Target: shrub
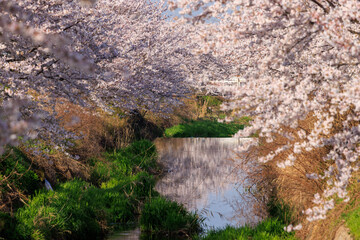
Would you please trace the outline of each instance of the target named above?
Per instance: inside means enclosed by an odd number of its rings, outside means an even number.
[[[0,175],[5,176],[8,178],[7,182],[0,182],[0,183],[5,184],[10,183],[18,189],[26,194],[32,194],[38,189],[41,183],[36,173],[30,169],[31,165],[31,161],[17,148],[11,148],[3,154],[0,158],[1,159],[0,164]],[[2,190],[7,187],[2,186]]]
[[[25,239],[31,238],[36,239],[92,239],[100,237],[104,234],[99,223],[106,221],[104,194],[96,188],[80,180],[73,180],[60,185],[56,192],[52,191],[44,192],[39,192],[36,196],[32,198],[28,205],[18,210],[16,216],[19,222],[17,226],[17,232]]]
[[[244,128],[244,125],[233,123],[220,123],[215,121],[205,120],[200,121],[193,121],[189,123],[185,124],[180,124],[172,127],[165,130],[165,136],[168,137],[230,137],[240,130]]]
[[[101,188],[97,188],[81,180],[73,180],[62,184],[54,191],[40,192],[33,197],[29,203],[29,205],[19,209],[16,214],[19,223],[16,230],[22,238],[26,239],[30,238],[35,239],[91,239],[103,237],[106,232],[107,226],[111,223],[127,224],[135,221],[140,203],[149,195],[155,183],[154,178],[145,172],[141,172],[135,175],[124,177],[112,178],[108,181],[103,183]]]
[[[16,232],[15,229],[17,222],[16,224],[16,219],[15,219],[8,214],[0,211],[0,239],[2,240],[3,238],[1,237],[5,237],[7,239],[18,239],[20,238]]]
[[[148,232],[160,234],[166,234],[170,235],[175,234],[183,234],[189,236],[199,233],[201,230],[201,225],[202,221],[196,213],[192,213],[187,211],[184,206],[172,201],[166,199],[162,197],[157,197],[152,199],[144,205],[140,219],[141,229]]]
[[[293,214],[294,209],[283,201],[275,199],[276,198],[271,198],[267,205],[267,210],[270,217],[278,219],[281,223],[288,224],[289,224],[294,220],[292,212]]]
[[[346,221],[346,225],[350,230],[355,240],[356,239],[360,239],[360,209],[359,207],[350,212],[345,214],[343,214]]]
[[[112,177],[119,174],[123,174],[127,175],[135,173],[141,171],[153,172],[157,169],[156,154],[156,149],[153,143],[147,140],[141,140],[133,143],[127,147],[119,150],[113,153],[106,154],[107,161],[112,163],[111,171],[118,171],[110,174],[111,178]]]
[[[15,148],[8,148],[4,154],[0,156],[0,206],[2,211],[7,212],[11,212],[15,209],[22,206],[24,201],[38,189],[42,186],[41,182],[37,174],[32,170],[31,166],[32,166],[31,162],[19,149]]]
[[[214,96],[209,96],[208,95],[204,96],[198,97],[200,101],[200,103],[204,104],[206,102],[209,107],[218,106],[220,106],[221,105],[223,101],[218,97]]]

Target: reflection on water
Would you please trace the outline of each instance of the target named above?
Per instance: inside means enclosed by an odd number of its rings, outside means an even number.
[[[139,228],[137,228],[135,229],[126,231],[116,232],[109,237],[108,240],[139,240],[140,236],[141,233]]]
[[[155,142],[159,155],[159,160],[165,167],[167,172],[163,178],[157,182],[156,188],[162,195],[176,201],[184,204],[189,210],[198,212],[200,216],[205,217],[206,229],[224,227],[227,225],[241,226],[258,222],[261,219],[255,215],[254,206],[256,199],[245,189],[243,180],[246,179],[246,172],[249,170],[244,171],[244,164],[240,169],[238,163],[233,159],[238,159],[233,151],[237,146],[248,139],[224,138],[174,138],[170,139],[157,139]],[[145,236],[140,236],[140,230],[136,229],[126,232],[118,233],[110,238],[114,240],[127,239],[158,239]]]
[[[184,204],[189,210],[196,211],[202,216],[206,217],[205,222],[208,228],[214,228],[223,227],[227,225],[238,226],[258,222],[259,218],[255,216],[253,209],[253,204],[255,200],[252,195],[245,191],[244,187],[238,184],[240,178],[244,180],[243,172],[236,167],[235,156],[233,149],[247,139],[225,138],[174,138],[172,139],[157,139],[155,143],[159,153],[159,161],[162,162],[167,170],[167,174],[157,183],[156,189],[163,195],[171,199]]]

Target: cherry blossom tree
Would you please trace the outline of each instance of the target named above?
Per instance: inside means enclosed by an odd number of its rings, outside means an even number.
[[[333,198],[334,194],[349,201],[346,189],[352,172],[358,170],[360,127],[360,86],[359,70],[360,52],[360,2],[356,0],[297,0],[293,1],[275,0],[229,0],[215,1],[180,0],[169,3],[172,9],[180,8],[181,22],[188,22],[198,27],[198,42],[203,53],[211,52],[226,59],[232,63],[238,74],[247,79],[247,84],[241,88],[232,89],[238,101],[232,103],[232,108],[241,107],[240,114],[249,114],[255,117],[252,126],[240,132],[237,136],[246,136],[259,130],[261,136],[272,142],[274,134],[280,134],[288,139],[289,144],[280,147],[275,151],[261,158],[262,162],[270,161],[282,152],[287,151],[288,157],[277,165],[282,168],[293,166],[297,154],[325,146],[332,148],[324,161],[334,161],[323,174],[307,173],[308,178],[320,178],[328,180],[328,185],[324,192],[315,194],[313,202],[317,205],[305,211],[308,221],[324,219],[328,210],[334,207]],[[300,120],[304,119],[311,114],[315,116],[317,120],[311,132],[298,129],[297,133],[286,132],[283,127],[287,126],[296,129]],[[334,123],[342,117],[340,128],[334,129]]]
[[[16,89],[16,94],[27,94],[29,88],[52,99],[61,97],[82,104],[87,100],[92,99],[103,105],[111,102],[120,106],[123,99],[128,100],[126,104],[131,104],[129,98],[134,96],[147,95],[150,101],[175,94],[182,95],[185,91],[180,83],[185,79],[179,70],[179,61],[173,61],[178,50],[178,45],[184,32],[174,30],[166,23],[163,14],[165,9],[159,3],[151,4],[144,1],[100,1],[93,7],[83,7],[75,1],[22,1],[18,4],[6,1],[1,1],[4,14],[1,15],[3,64],[2,72],[4,86],[8,86],[12,90]]]
[[[138,1],[134,0],[122,1],[108,0],[88,1],[61,0],[39,1],[28,0],[16,1],[0,0],[0,65],[0,89],[1,99],[9,101],[16,98],[26,98],[31,106],[26,107],[27,112],[38,116],[42,121],[41,127],[36,130],[40,138],[53,142],[61,142],[61,139],[68,139],[76,136],[60,128],[54,104],[62,99],[83,106],[96,106],[110,112],[115,106],[124,110],[140,110],[156,112],[168,112],[175,106],[181,103],[180,99],[190,93],[190,83],[195,79],[203,78],[205,66],[218,64],[210,54],[200,56],[193,54],[191,49],[196,48],[196,44],[190,41],[193,26],[180,24],[170,20],[166,14],[167,6],[164,1]]]

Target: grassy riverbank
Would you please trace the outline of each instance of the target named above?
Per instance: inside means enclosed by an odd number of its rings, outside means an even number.
[[[159,236],[166,236],[170,239],[175,237],[180,238],[187,239],[195,237],[198,233],[202,231],[202,219],[195,213],[189,212],[185,207],[181,205],[176,202],[168,200],[162,197],[158,197],[149,200],[144,206],[142,214],[140,220],[141,230],[154,236]]]
[[[197,236],[194,239],[209,240],[238,239],[245,239],[243,240],[252,239],[264,240],[273,239],[286,239],[293,240],[297,239],[294,232],[288,232],[284,231],[284,227],[286,227],[292,223],[291,212],[292,211],[289,206],[278,201],[271,201],[268,206],[268,217],[256,225],[254,226],[233,227],[229,226],[222,229],[215,229]],[[249,124],[250,119],[249,116],[234,120],[237,122],[223,123],[206,119],[191,121],[168,128],[164,132],[166,137],[230,137],[237,132]]]
[[[153,139],[158,136],[164,135],[168,137],[229,137],[247,125],[251,119],[247,117],[236,119],[231,123],[219,123],[214,119],[223,119],[231,117],[231,112],[222,112],[219,106],[223,99],[216,97],[201,96],[192,99],[168,119],[163,119],[149,113],[138,113],[127,117],[109,116],[103,113],[90,114],[73,107],[64,109],[64,124],[71,120],[74,115],[80,118],[79,124],[70,126],[67,130],[84,135],[83,139],[74,141],[75,146],[69,149],[70,154],[79,156],[79,160],[72,159],[45,143],[38,145],[47,158],[41,154],[35,155],[24,146],[10,149],[0,157],[0,196],[1,200],[0,223],[0,239],[101,239],[114,230],[124,229],[137,224],[154,239],[172,236],[197,239],[293,239],[303,239],[312,236],[308,239],[330,239],[334,237],[340,226],[348,227],[354,239],[360,238],[360,220],[359,175],[355,175],[350,181],[349,189],[350,202],[336,200],[335,208],[328,212],[326,220],[309,223],[305,221],[302,211],[312,206],[313,195],[323,188],[323,182],[306,178],[303,173],[327,168],[322,158],[326,152],[326,148],[307,152],[295,165],[299,171],[278,168],[276,164],[280,159],[265,164],[262,172],[256,173],[263,185],[260,195],[264,196],[270,192],[293,206],[293,218],[284,221],[282,211],[271,212],[267,219],[255,226],[247,226],[239,228],[228,227],[211,231],[207,234],[197,235],[201,228],[201,220],[197,215],[185,211],[182,206],[162,198],[153,188],[157,177],[162,172],[156,162],[156,150],[149,141],[136,141],[140,139]],[[272,143],[266,143],[259,137],[260,144],[253,152],[257,154],[255,158],[274,150],[276,146],[283,144],[281,136],[277,136]],[[303,223],[303,229],[295,233],[287,233],[282,229],[289,224],[294,224]],[[53,185],[54,191],[46,191],[44,183],[45,178]],[[310,131],[311,120],[307,120],[300,126]]]
[[[284,231],[284,223],[283,223],[277,219],[268,218],[260,223],[254,227],[247,226],[238,228],[228,226],[224,229],[210,231],[206,236],[201,238],[203,240],[218,240],[231,239],[246,240],[250,239],[265,240],[281,240],[279,239],[296,240],[294,233],[288,233]]]
[[[152,139],[162,135],[164,129],[183,121],[183,119],[196,119],[210,114],[217,115],[221,101],[214,97],[195,97],[188,99],[183,106],[165,119],[154,114],[135,111],[130,115],[125,116],[121,110],[116,109],[117,115],[110,115],[97,109],[85,109],[67,102],[57,104],[56,109],[62,126],[68,131],[82,137],[78,140],[69,140],[71,147],[66,149],[66,154],[55,146],[50,146],[44,141],[30,141],[16,148],[10,149],[0,157],[0,239],[101,239],[114,229],[122,229],[135,224],[142,218],[143,230],[153,234],[170,234],[174,231],[190,236],[199,230],[201,220],[195,215],[185,212],[175,215],[182,206],[167,201],[151,200],[159,198],[158,193],[153,189],[157,176],[161,171],[156,162],[156,152],[150,142],[142,141],[138,142],[139,139]],[[168,213],[167,224],[158,226],[155,220],[146,222],[142,212],[145,205],[147,210],[159,208]],[[45,191],[45,179],[52,184],[54,191]],[[75,118],[79,120],[75,123],[71,120]]]
[[[242,227],[236,227],[228,226],[222,229],[217,229],[211,230],[205,234],[197,237],[197,239],[202,240],[218,240],[227,239],[246,240],[250,239],[265,240],[296,240],[295,233],[291,232],[284,231],[284,228],[293,222],[292,215],[292,208],[286,204],[280,201],[272,200],[267,205],[268,217],[260,222],[254,226],[247,225]]]
[[[111,153],[104,153],[104,160],[92,159],[92,167],[91,177],[89,182],[79,179],[68,181],[54,186],[54,191],[40,190],[30,195],[28,202],[23,206],[17,209],[13,216],[6,214],[0,214],[0,237],[8,239],[101,239],[110,231],[116,229],[122,229],[137,223],[140,216],[143,231],[154,233],[163,233],[168,235],[181,231],[187,235],[191,236],[201,230],[200,221],[196,214],[192,214],[176,203],[160,198],[158,193],[153,189],[155,184],[155,176],[160,170],[156,161],[156,150],[152,142],[142,140],[133,143],[127,147]],[[26,176],[37,181],[36,173],[29,171]],[[154,211],[160,212],[162,222],[153,220],[160,215],[154,215]],[[20,154],[18,150],[13,154]],[[26,159],[21,159],[26,163]]]
[[[187,123],[176,125],[172,127],[165,129],[164,135],[167,137],[230,137],[240,130],[244,128],[244,124],[230,123],[221,123],[216,121],[206,120],[201,120],[197,121],[191,121]]]

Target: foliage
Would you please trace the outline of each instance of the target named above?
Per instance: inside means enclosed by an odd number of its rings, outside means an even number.
[[[101,162],[95,159],[92,159],[94,167],[93,179],[99,187],[92,185],[82,180],[76,179],[61,184],[53,191],[41,191],[36,193],[31,199],[27,205],[17,210],[16,214],[15,239],[98,239],[103,237],[109,229],[111,225],[115,226],[123,226],[135,222],[141,210],[142,203],[149,197],[158,195],[153,189],[155,182],[154,177],[149,174],[146,170],[152,167],[156,169],[156,151],[152,143],[148,141],[143,140],[134,143],[124,149],[121,149],[111,154],[106,153],[107,161]],[[3,234],[9,238],[13,238],[9,231]]]
[[[204,104],[206,102],[209,107],[212,107],[219,106],[223,103],[223,99],[219,99],[221,98],[215,96],[205,95],[206,96],[202,96],[198,97],[200,101],[200,104]]]
[[[352,236],[353,234],[354,239],[359,239],[360,237],[360,207],[359,207],[348,213],[343,216],[346,222],[346,226],[350,229]]]
[[[6,236],[7,239],[17,239],[18,237],[18,236],[15,230],[16,224],[16,220],[7,213],[4,213],[0,211],[0,239],[3,240],[2,236]]]
[[[170,1],[170,7],[180,13],[179,22],[191,22],[198,30],[195,37],[200,47],[200,53],[214,52],[217,57],[223,58],[233,65],[231,73],[235,76],[245,79],[241,87],[231,87],[227,88],[233,101],[229,101],[228,109],[239,109],[238,115],[254,116],[251,126],[240,132],[238,136],[249,136],[256,132],[270,144],[280,137],[283,142],[271,151],[265,152],[258,160],[263,163],[274,162],[279,168],[288,170],[296,164],[303,165],[302,157],[313,150],[323,154],[318,156],[325,163],[319,172],[312,169],[306,170],[305,176],[316,185],[315,181],[322,182],[318,190],[306,193],[309,197],[308,202],[312,202],[305,211],[306,218],[309,222],[326,218],[326,213],[334,207],[334,200],[337,196],[349,202],[347,189],[352,173],[359,170],[358,164],[360,153],[358,146],[360,130],[360,98],[359,77],[360,45],[359,31],[360,23],[360,2],[356,0],[328,1],[302,0],[289,1],[257,0],[252,1],[240,0],[211,1],[191,0]],[[314,117],[314,121],[307,132],[299,126],[309,117]],[[250,146],[240,146],[246,152]],[[254,141],[253,146],[258,144]]]
[[[58,116],[54,110],[57,101],[65,100],[77,105],[100,108],[109,112],[128,113],[134,110],[168,113],[181,102],[181,98],[191,93],[189,85],[197,85],[196,79],[209,75],[208,66],[220,66],[219,70],[224,68],[209,54],[200,56],[193,54],[192,49],[196,47],[189,34],[193,26],[180,24],[169,20],[166,1],[162,0],[157,1],[135,0],[124,1],[108,0],[85,0],[81,2],[92,2],[91,6],[85,6],[77,1],[66,0],[60,4],[58,0],[41,1],[25,0],[18,2],[7,0],[1,0],[0,5],[0,28],[4,35],[0,40],[1,57],[0,62],[0,100],[2,108],[0,112],[1,125],[0,146],[7,144],[16,144],[16,135],[30,135],[25,131],[33,128],[37,136],[56,145],[65,145],[62,140],[74,137],[71,133],[60,127]],[[7,117],[6,101],[16,109]],[[28,105],[7,99],[28,98]],[[33,125],[33,118],[37,124]]]
[[[97,160],[93,160],[94,164],[93,170],[91,176],[92,182],[96,184],[100,184],[112,178],[118,178],[124,176],[135,174],[141,171],[145,171],[149,173],[153,173],[158,170],[157,161],[156,163],[157,158],[156,151],[155,147],[153,143],[147,140],[142,140],[131,143],[128,147],[115,151],[112,153],[105,153],[106,162],[101,161]]]
[[[199,121],[192,121],[186,124],[179,124],[165,130],[165,136],[168,137],[230,137],[240,130],[244,128],[244,125],[233,123],[220,123],[215,121],[205,120]]]
[[[37,189],[41,188],[42,185],[39,176],[35,172],[31,161],[22,153],[20,149],[16,148],[7,148],[5,152],[0,157],[0,204],[2,211],[7,212],[11,212],[15,209],[23,205],[23,204],[27,199],[30,195],[34,194]]]
[[[145,168],[155,167],[156,165],[156,150],[155,146],[151,141],[147,140],[141,140],[133,143],[128,147],[120,150],[118,151],[113,155],[116,159],[117,162],[119,158],[124,158],[131,162],[127,164],[135,165],[141,168]]]
[[[162,197],[157,197],[149,200],[144,206],[141,216],[140,221],[142,231],[147,231],[151,233],[158,233],[170,235],[173,234],[184,234],[187,236],[193,236],[201,231],[201,225],[202,221],[196,213],[192,213],[187,211],[184,206],[172,201],[166,199]]]
[[[0,158],[0,172],[1,176],[6,178],[6,181],[0,181],[2,185],[1,187],[2,191],[7,188],[4,186],[9,183],[21,191],[28,195],[34,194],[35,190],[40,189],[40,180],[38,176],[31,168],[31,161],[22,153],[20,149],[16,148],[11,148],[6,151]]]
[[[145,172],[140,172],[138,174],[126,177],[111,178],[110,180],[101,184],[101,189],[104,189],[110,193],[110,195],[118,194],[125,194],[130,201],[134,204],[134,207],[137,207],[140,202],[144,200],[151,195],[155,182],[154,177]],[[114,200],[116,200],[116,195],[115,195]]]
[[[289,224],[294,220],[292,214],[293,216],[293,209],[290,205],[285,203],[283,200],[279,200],[272,198],[271,198],[267,205],[267,209],[269,216],[269,217],[278,219],[279,221],[285,224]]]
[[[58,238],[69,239],[70,237],[76,239],[85,239],[91,236],[101,236],[101,229],[97,221],[104,221],[99,212],[104,210],[102,206],[103,202],[102,200],[103,194],[95,188],[80,180],[74,180],[60,185],[56,192],[52,191],[44,192],[40,192],[32,198],[28,206],[21,208],[17,211],[16,216],[19,222],[17,226],[17,232],[23,239],[32,238],[45,239]]]
[[[17,211],[16,216],[19,223],[16,229],[17,233],[23,238],[26,239],[37,233],[47,239],[79,239],[100,238],[106,233],[106,229],[110,223],[127,224],[136,220],[137,208],[139,201],[143,200],[149,194],[154,182],[145,174],[140,174],[132,179],[126,179],[122,181],[116,181],[113,179],[101,188],[97,188],[86,183],[80,180],[73,180],[60,185],[55,192],[43,192],[39,193],[32,198],[28,206],[22,208]]]
[[[252,121],[252,118],[247,116],[241,116],[243,117],[234,118],[233,121],[235,123],[242,124],[246,126],[250,126],[250,122]]]
[[[266,240],[270,239],[273,240],[287,239],[291,239],[295,240],[294,233],[289,233],[284,231],[285,224],[280,221],[276,219],[269,218],[263,221],[254,227],[247,226],[238,228],[228,226],[224,229],[218,230],[212,230],[205,236],[200,239],[207,240],[213,240],[234,239],[245,240],[249,239]]]

